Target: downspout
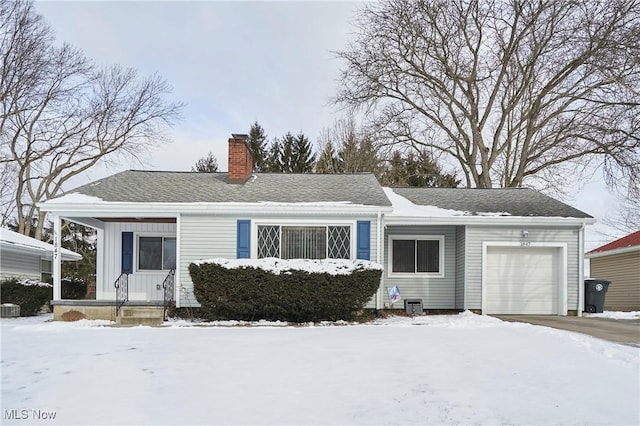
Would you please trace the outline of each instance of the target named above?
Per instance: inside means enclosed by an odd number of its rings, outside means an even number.
[[[584,289],[584,234],[585,226],[584,222],[581,226],[579,233],[579,261],[578,265],[579,269],[578,277],[579,279],[578,286],[578,296],[577,317],[583,317],[583,311],[584,297],[583,293]]]
[[[181,247],[181,215],[179,212],[176,216],[176,266],[174,276],[174,302],[177,309],[181,307],[180,291],[180,287],[181,279],[180,281],[182,261],[181,263],[181,259],[182,250]]]
[[[381,239],[382,231],[382,214],[381,209],[378,209],[377,216],[377,244],[376,261],[378,264],[382,264],[382,249],[381,251],[382,243]],[[380,282],[378,291],[376,293],[376,310],[381,310],[381,300],[382,294],[381,296],[382,280],[384,275],[384,271],[383,269]]]

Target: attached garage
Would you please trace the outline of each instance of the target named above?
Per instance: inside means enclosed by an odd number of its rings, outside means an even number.
[[[557,246],[544,246],[534,245],[525,247],[519,245],[485,245],[485,259],[483,267],[483,312],[489,314],[555,314],[566,315],[566,279],[566,271],[564,267],[565,248]]]

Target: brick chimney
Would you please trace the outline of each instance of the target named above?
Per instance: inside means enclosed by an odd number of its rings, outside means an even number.
[[[253,171],[253,160],[248,143],[248,135],[244,134],[232,134],[232,138],[228,139],[228,172],[227,183],[244,183],[251,175]]]

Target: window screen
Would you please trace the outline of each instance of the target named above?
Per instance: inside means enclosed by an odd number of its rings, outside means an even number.
[[[406,240],[394,239],[392,243],[392,272],[427,273],[440,273],[440,240]]]

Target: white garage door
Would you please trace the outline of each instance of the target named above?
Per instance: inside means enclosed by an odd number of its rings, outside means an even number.
[[[485,308],[488,314],[557,314],[559,303],[559,269],[560,249],[544,247],[487,247],[485,298]]]

